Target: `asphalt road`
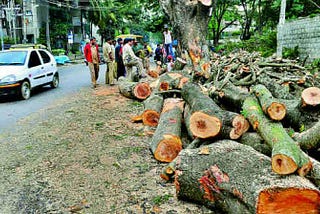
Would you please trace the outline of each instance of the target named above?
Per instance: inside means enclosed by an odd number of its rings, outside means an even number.
[[[16,125],[18,121],[27,116],[31,114],[46,108],[51,105],[59,99],[72,94],[76,94],[80,90],[85,87],[91,87],[90,75],[88,67],[84,63],[80,64],[76,64],[63,66],[58,67],[60,78],[60,83],[59,87],[55,89],[51,89],[49,85],[38,89],[33,92],[30,99],[26,100],[19,100],[15,98],[0,98],[0,133],[4,131],[9,131]],[[103,78],[105,69],[105,65],[100,65],[100,77],[98,81],[101,83]]]

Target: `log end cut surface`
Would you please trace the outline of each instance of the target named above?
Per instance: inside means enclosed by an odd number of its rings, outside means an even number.
[[[151,89],[148,83],[139,83],[135,86],[134,91],[134,95],[139,99],[143,100],[149,97],[151,93]]]
[[[154,158],[161,162],[171,162],[179,153],[182,149],[182,143],[180,138],[176,136],[169,135],[165,135],[163,140],[160,141],[154,153]]]
[[[277,154],[277,155],[272,156],[272,168],[274,172],[281,175],[285,175],[290,174],[296,171],[298,167],[296,163],[293,160],[293,159],[285,155],[281,154]]]
[[[279,121],[281,120],[285,117],[286,113],[286,107],[285,105],[281,103],[273,102],[268,108],[267,110],[268,114],[269,115],[271,119]]]
[[[320,89],[316,87],[311,87],[304,90],[303,91],[301,96],[302,100],[302,102],[306,105],[308,105],[315,106],[320,104]]]
[[[193,135],[200,138],[207,138],[214,137],[219,134],[220,130],[221,130],[222,124],[219,118],[200,112],[196,112],[191,115],[190,120],[190,129]]]
[[[259,195],[258,203],[257,208],[257,214],[267,214],[271,213],[284,214],[294,213],[305,214],[314,214],[319,213],[320,205],[320,195],[319,191],[310,189],[288,188],[290,189],[271,189],[262,191]]]
[[[159,121],[160,115],[159,113],[153,110],[145,110],[142,115],[142,120],[144,125],[153,126],[157,126]]]
[[[233,128],[231,132],[230,133],[230,139],[238,139],[246,132],[247,132],[250,127],[249,123],[245,118],[245,117],[241,115],[238,115],[233,119],[232,124]]]

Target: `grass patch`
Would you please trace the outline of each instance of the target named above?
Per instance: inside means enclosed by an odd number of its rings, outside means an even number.
[[[168,202],[166,201],[170,201],[168,200],[173,197],[172,195],[168,194],[161,196],[155,196],[152,200],[153,203],[158,206],[162,204]]]

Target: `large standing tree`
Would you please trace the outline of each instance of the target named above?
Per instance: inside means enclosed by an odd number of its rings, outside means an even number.
[[[159,0],[160,4],[165,12],[168,16],[170,20],[171,24],[174,29],[173,31],[176,38],[179,38],[180,45],[182,50],[188,50],[190,55],[195,54],[197,58],[202,45],[206,43],[206,35],[208,31],[208,23],[210,19],[211,14],[210,14],[212,2],[211,0],[190,0],[186,1],[176,0]]]

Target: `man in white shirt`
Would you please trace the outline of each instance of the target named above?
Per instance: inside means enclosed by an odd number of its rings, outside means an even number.
[[[127,77],[130,81],[135,80],[136,80],[141,77],[141,78],[146,77],[145,70],[144,72],[143,66],[142,59],[136,56],[133,51],[132,48],[134,41],[132,38],[128,38],[124,39],[123,53],[122,58],[123,56],[123,62],[125,66],[127,74]],[[134,65],[137,69],[137,73],[133,73],[133,67]],[[138,78],[135,77],[137,76]]]
[[[171,55],[171,56],[173,55],[172,50],[172,39],[171,32],[168,28],[168,25],[165,24],[164,29],[163,35],[164,37],[164,43],[166,55],[165,60],[166,58],[166,63],[167,61],[167,56]]]

